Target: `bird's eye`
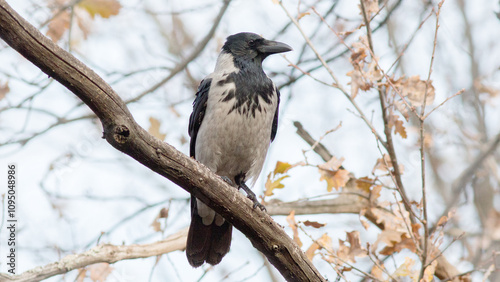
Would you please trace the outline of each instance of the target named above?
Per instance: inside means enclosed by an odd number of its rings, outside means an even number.
[[[250,40],[248,43],[249,47],[255,47],[256,45],[256,40]]]

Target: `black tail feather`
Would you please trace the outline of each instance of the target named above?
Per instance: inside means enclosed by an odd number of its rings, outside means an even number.
[[[187,238],[186,253],[189,263],[194,267],[199,267],[205,262],[214,265],[218,264],[229,251],[231,242],[232,230],[232,225],[226,221],[220,226],[217,226],[214,222],[210,225],[204,225],[200,216],[198,215],[196,202],[196,198],[192,196],[191,199],[191,222]]]

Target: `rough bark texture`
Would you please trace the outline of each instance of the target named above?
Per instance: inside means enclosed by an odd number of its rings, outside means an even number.
[[[112,146],[130,156],[159,174],[169,179],[208,204],[209,206],[222,215],[250,239],[254,247],[263,253],[288,281],[325,281],[298,246],[290,239],[280,226],[274,222],[270,216],[258,209],[252,209],[252,203],[202,165],[178,151],[173,147],[155,138],[137,124],[123,101],[103,79],[70,54],[59,47],[43,35],[34,27],[16,13],[4,0],[0,0],[0,37],[9,45],[47,74],[62,84],[81,99],[101,120],[103,128],[103,136]]]

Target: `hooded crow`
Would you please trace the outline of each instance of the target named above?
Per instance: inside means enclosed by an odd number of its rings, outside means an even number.
[[[277,130],[280,94],[276,86],[263,71],[262,62],[267,56],[293,50],[286,44],[265,39],[255,33],[238,33],[228,37],[218,57],[214,72],[201,81],[197,92],[189,122],[190,148],[190,155],[235,187],[243,189],[253,202],[253,206],[265,209],[258,201],[255,195],[245,183],[249,179],[253,185],[261,171],[270,142],[274,140]],[[199,267],[205,262],[214,265],[218,264],[229,251],[232,233],[232,225],[201,201],[191,195],[191,222],[187,242],[186,252],[189,263],[194,267]]]

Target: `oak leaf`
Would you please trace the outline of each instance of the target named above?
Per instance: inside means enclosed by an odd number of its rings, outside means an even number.
[[[306,226],[307,226],[315,228],[320,228],[325,226],[326,224],[313,221],[310,221],[308,220],[302,223]]]
[[[276,166],[273,172],[276,176],[276,174],[281,174],[286,173],[289,169],[293,167],[292,165],[286,162],[277,161]]]
[[[357,95],[359,93],[359,89],[366,91],[370,89],[373,85],[371,82],[365,80],[362,71],[355,69],[346,73],[346,76],[351,76],[351,81],[347,84],[352,86],[351,87],[351,97],[354,99]]]
[[[160,132],[160,129],[161,123],[158,119],[151,117],[149,119],[150,123],[150,127],[148,128],[148,132],[157,138],[163,141],[165,139],[166,135],[166,134]]]
[[[337,191],[340,187],[344,187],[350,178],[349,172],[341,167],[344,158],[338,159],[336,157],[332,157],[329,161],[323,164],[318,165],[319,171],[321,176],[319,181],[325,180],[327,183],[327,191],[330,192],[335,188]]]
[[[421,80],[419,76],[418,75],[407,78],[403,77],[392,81],[393,85],[398,89],[401,95],[409,100],[414,107],[423,106],[425,98],[425,104],[429,105],[433,103],[435,96],[435,90],[432,81]]]
[[[1,83],[0,81],[0,100],[2,100],[10,90],[8,81],[4,82],[6,83]]]
[[[273,190],[276,189],[281,189],[285,187],[285,185],[281,183],[282,180],[291,176],[287,175],[285,175],[273,181],[271,179],[271,174],[269,174],[265,184],[265,188],[266,188],[265,192],[265,196],[270,196],[274,195]]]
[[[51,38],[53,42],[58,42],[61,38],[64,33],[70,26],[70,13],[65,10],[56,15],[49,23],[48,26],[48,30],[46,34],[49,38]]]
[[[368,177],[362,177],[357,179],[356,180],[356,188],[357,188],[367,193],[371,192],[370,191],[370,188],[372,185],[374,181],[375,180]]]
[[[349,173],[350,172],[344,169],[340,169],[336,171],[332,171],[321,169],[320,170],[320,175],[321,173],[320,181],[325,180],[327,183],[327,190],[328,192],[332,192],[334,187],[337,191],[342,187],[345,187],[346,183],[348,182],[350,178]]]
[[[350,232],[346,232],[347,236],[346,241],[340,240],[339,238],[339,248],[337,254],[342,259],[347,261],[356,262],[354,257],[365,257],[367,254],[367,250],[362,247],[359,236],[359,231],[354,231]],[[349,243],[349,247],[344,243]]]
[[[95,282],[97,281],[104,282],[114,269],[114,268],[109,265],[109,263],[98,263],[90,266],[89,269],[90,275],[90,279]]]
[[[306,255],[311,262],[314,257],[317,250],[321,248],[316,242],[313,242],[310,246],[305,252]]]
[[[292,210],[288,216],[287,215],[286,220],[291,228],[293,232],[293,239],[296,244],[300,247],[302,247],[303,243],[301,241],[299,237],[298,231],[298,227],[297,223],[295,219],[295,210]]]
[[[434,272],[435,274],[437,264],[437,260],[434,260],[430,265],[426,267],[422,278],[420,281],[425,282],[429,282],[433,281],[434,277]]]
[[[84,0],[77,4],[77,6],[86,10],[93,19],[97,14],[103,18],[108,18],[119,13],[121,6],[120,2],[116,0]]]
[[[405,257],[405,262],[399,266],[396,270],[392,275],[392,276],[397,277],[404,277],[409,276],[412,280],[413,281],[418,281],[418,273],[412,269],[415,263],[415,261],[409,257]]]

